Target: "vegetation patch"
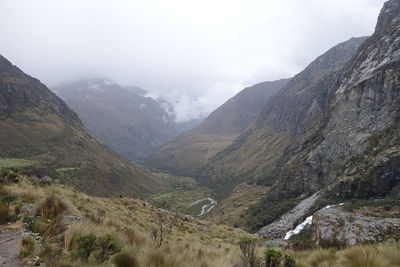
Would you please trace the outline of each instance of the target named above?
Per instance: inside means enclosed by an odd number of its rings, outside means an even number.
[[[16,167],[14,168],[21,167],[26,167],[31,166],[37,164],[37,161],[28,159],[16,158],[0,158],[0,169],[3,168],[9,168]]]

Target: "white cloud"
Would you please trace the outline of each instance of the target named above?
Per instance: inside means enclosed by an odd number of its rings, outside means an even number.
[[[118,82],[139,86],[174,103],[179,112],[178,119],[184,120],[208,113],[234,94],[243,86],[258,82],[291,76],[298,72],[317,56],[334,45],[351,37],[372,34],[379,10],[383,4],[384,0],[282,0],[204,0],[200,1],[188,0],[57,0],[1,0],[0,34],[2,38],[0,54],[4,55],[28,73],[51,85],[67,80],[91,76],[107,77]]]

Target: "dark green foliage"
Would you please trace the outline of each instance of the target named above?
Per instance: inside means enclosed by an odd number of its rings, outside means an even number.
[[[246,264],[249,264],[251,267],[256,266],[257,260],[255,248],[256,248],[257,240],[255,239],[242,239],[239,243],[240,248],[243,254],[243,258]]]
[[[295,267],[296,263],[293,257],[289,255],[279,251],[272,249],[268,249],[270,250],[265,251],[264,255],[265,257],[265,266],[268,267],[276,267],[280,266],[289,267]]]
[[[0,171],[0,183],[8,183],[13,182],[11,183],[16,183],[20,180],[18,180],[19,170],[15,168],[2,168]]]
[[[298,200],[294,199],[278,200],[271,200],[267,197],[262,200],[261,202],[250,207],[246,215],[247,219],[245,224],[248,231],[252,232],[256,232],[258,230],[262,227],[271,223],[278,219],[281,215],[293,208],[294,208],[298,201]]]
[[[284,257],[284,267],[295,267],[296,265],[296,263],[293,257],[289,255],[285,254]]]
[[[394,195],[389,195],[382,199],[353,199],[346,203],[343,207],[344,210],[347,211],[351,212],[358,209],[362,207],[383,207],[384,210],[390,210],[391,208],[400,206],[400,195],[398,194],[392,194]]]
[[[2,202],[9,207],[10,203],[14,201],[16,199],[16,195],[15,197],[14,195],[2,192],[0,192],[0,201]]]
[[[96,239],[98,238],[94,235],[90,234],[85,234],[87,235],[83,235],[79,236],[76,240],[77,248],[77,256],[81,258],[83,261],[87,261],[91,253],[95,250],[97,244]]]
[[[98,247],[100,250],[98,256],[98,260],[99,262],[103,262],[107,260],[113,255],[121,250],[119,245],[118,245],[116,240],[112,235],[108,234],[107,235],[103,237],[99,237],[97,241],[98,245]]]
[[[265,259],[266,267],[277,267],[281,263],[283,256],[284,255],[280,252],[273,249],[270,249],[265,252]]]
[[[134,255],[127,252],[121,252],[115,255],[114,255],[111,261],[116,267],[140,267],[140,265],[138,261]]]

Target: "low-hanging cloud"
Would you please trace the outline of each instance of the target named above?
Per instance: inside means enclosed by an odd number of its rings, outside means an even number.
[[[247,85],[267,80],[272,80],[291,76],[298,72],[317,56],[334,45],[351,37],[372,34],[383,0],[287,0],[283,1],[267,0],[204,0],[200,1],[182,0],[36,0],[2,0],[0,4],[0,34],[1,38],[0,53],[27,72],[50,86],[66,81],[90,77],[106,77],[124,85],[140,86],[152,94],[163,98],[174,104],[179,122],[207,114]]]

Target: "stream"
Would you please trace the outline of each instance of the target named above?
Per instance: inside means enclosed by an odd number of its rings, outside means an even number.
[[[217,203],[218,202],[210,197],[208,197],[196,201],[191,204],[190,206],[193,206],[199,203],[207,201],[209,203],[202,205],[200,213],[196,216],[202,216],[208,213],[216,206]]]

